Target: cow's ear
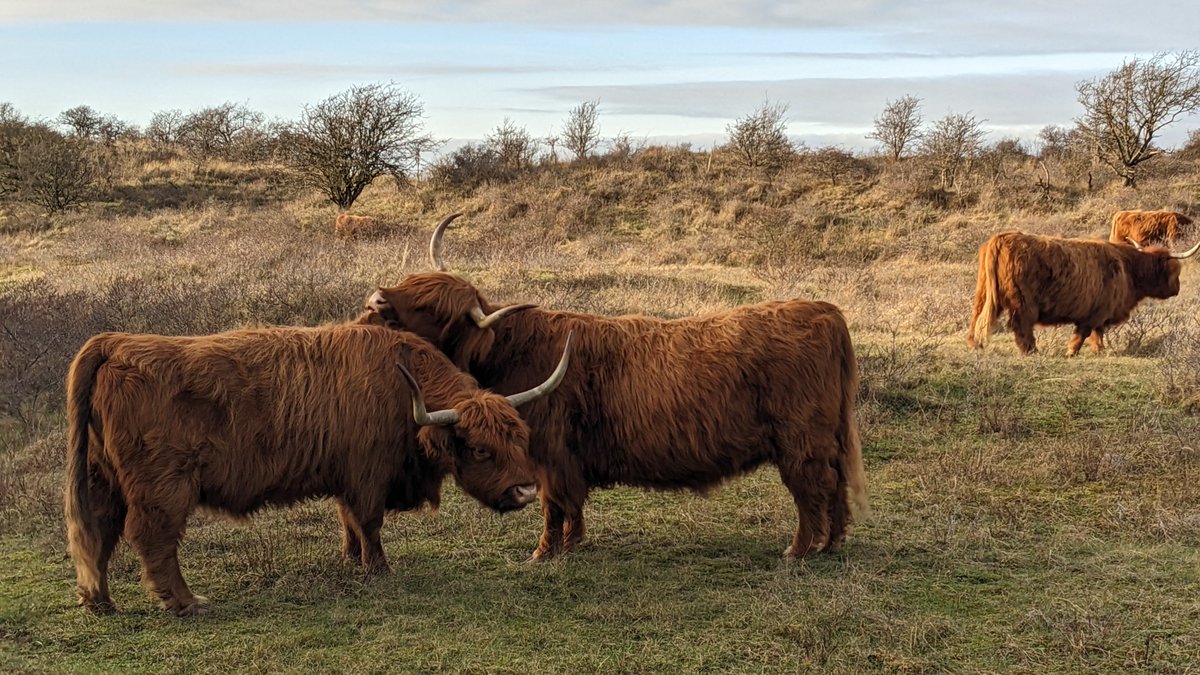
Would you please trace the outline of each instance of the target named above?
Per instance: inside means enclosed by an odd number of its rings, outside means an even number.
[[[418,439],[426,457],[444,471],[449,472],[453,470],[454,460],[453,433],[451,428],[436,426],[424,426],[418,433]]]

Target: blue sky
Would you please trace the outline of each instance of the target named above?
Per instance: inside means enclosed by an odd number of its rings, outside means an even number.
[[[864,135],[887,101],[908,94],[920,97],[927,122],[949,113],[969,113],[984,121],[992,140],[1009,135],[1030,138],[1045,124],[1070,124],[1079,111],[1074,83],[1106,74],[1131,57],[1199,47],[1200,2],[1143,2],[1135,12],[1128,3],[1105,0],[978,2],[974,0],[850,0],[813,2],[621,0],[546,3],[533,0],[425,3],[407,1],[233,0],[0,0],[0,98],[30,117],[50,118],[80,103],[143,126],[155,111],[176,108],[188,111],[232,100],[280,119],[296,119],[304,107],[360,83],[394,81],[418,96],[425,106],[426,129],[440,139],[479,139],[508,118],[540,137],[559,130],[570,108],[582,101],[599,99],[601,134],[708,145],[723,138],[728,124],[767,101],[788,104],[789,133],[813,146],[836,143],[856,150],[870,147]],[[1163,142],[1179,144],[1200,121],[1194,116],[1170,126]]]

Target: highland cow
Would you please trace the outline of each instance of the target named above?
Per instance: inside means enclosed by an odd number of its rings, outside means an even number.
[[[1152,211],[1129,210],[1115,212],[1109,237],[1111,242],[1124,244],[1130,242],[1139,247],[1151,245],[1173,246],[1176,242],[1189,236],[1191,232],[1192,220],[1183,214],[1169,211]]]
[[[373,573],[388,569],[379,534],[385,510],[410,510],[439,503],[441,482],[448,473],[470,495],[498,512],[521,508],[536,497],[536,480],[527,455],[529,428],[513,408],[550,392],[565,374],[567,355],[551,379],[530,391],[506,398],[484,390],[430,345],[412,334],[373,325],[346,324],[314,328],[262,328],[191,337],[105,333],[92,337],[74,359],[67,382],[69,431],[65,499],[69,549],[75,562],[80,603],[97,613],[115,610],[107,585],[108,561],[122,533],[142,559],[143,582],[165,608],[181,616],[205,613],[210,604],[189,590],[180,573],[176,552],[189,514],[199,505],[236,516],[313,497],[335,497],[344,532],[343,553]],[[439,410],[427,412],[425,400]]]
[[[335,220],[335,235],[349,239],[376,233],[380,227],[380,221],[376,218],[368,216],[358,216],[346,214],[339,214]]]
[[[1195,255],[1200,245],[1177,255],[1162,247],[1139,248],[1097,240],[1066,239],[1012,232],[993,235],[979,250],[976,294],[967,339],[970,349],[985,347],[1001,311],[1007,311],[1009,325],[1014,334],[1018,349],[1024,354],[1036,351],[1033,329],[1035,325],[1075,324],[1075,331],[1067,349],[1067,356],[1075,356],[1086,337],[1095,353],[1101,352],[1105,330],[1126,321],[1135,307],[1145,298],[1167,299],[1178,294],[1181,259]]]
[[[828,303],[797,300],[766,302],[694,318],[663,320],[642,316],[609,317],[540,309],[527,305],[494,306],[464,278],[443,271],[411,275],[394,288],[381,288],[367,300],[368,307],[429,340],[495,392],[516,391],[526,386],[570,331],[577,337],[571,364],[556,397],[536,401],[524,411],[531,430],[530,456],[537,466],[544,520],[543,534],[530,560],[542,560],[572,550],[584,537],[583,507],[590,490],[619,484],[651,488],[705,490],[764,464],[774,464],[794,499],[800,522],[784,555],[797,557],[841,547],[854,512],[867,512],[864,469],[856,423],[857,365],[847,326],[838,308]],[[441,271],[440,236],[456,214],[441,221],[429,246],[434,265]]]

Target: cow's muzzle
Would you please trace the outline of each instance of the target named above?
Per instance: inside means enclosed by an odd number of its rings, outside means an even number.
[[[514,486],[508,489],[496,503],[495,508],[497,511],[504,512],[519,510],[536,499],[537,495],[537,483],[530,483],[530,484]]]
[[[390,309],[390,304],[383,296],[381,292],[377,290],[366,300],[365,307],[366,309],[382,313],[385,310]]]

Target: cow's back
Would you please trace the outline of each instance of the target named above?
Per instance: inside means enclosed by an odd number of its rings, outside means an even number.
[[[388,467],[370,466],[367,457],[405,456],[397,439],[416,439],[416,427],[405,410],[409,397],[394,365],[399,349],[429,349],[415,336],[378,327],[346,325],[304,329],[252,329],[199,337],[122,336],[99,371],[93,403],[104,425],[119,425],[126,447],[104,448],[116,468],[144,476],[165,467],[165,453],[183,457],[199,484],[208,505],[243,514],[269,503],[287,503],[303,497],[343,492],[358,480]]]
[[[1130,280],[1121,253],[1113,243],[1100,240],[1064,239],[1013,232],[997,235],[997,272],[1002,305],[1010,310],[1023,311],[1035,306],[1037,323],[1090,323],[1103,326],[1115,307],[1132,306]]]
[[[564,435],[590,485],[622,483],[662,488],[702,488],[774,459],[777,448],[773,439],[780,427],[789,425],[833,427],[841,417],[844,387],[854,387],[854,356],[844,318],[834,304],[793,300],[766,302],[698,317],[666,321],[643,317],[599,317],[551,312],[551,335],[575,331],[576,343],[568,376],[553,396],[533,404],[524,412],[534,434],[530,453],[537,454],[547,444],[538,442],[537,434]],[[499,389],[506,393],[521,384],[506,383]]]

